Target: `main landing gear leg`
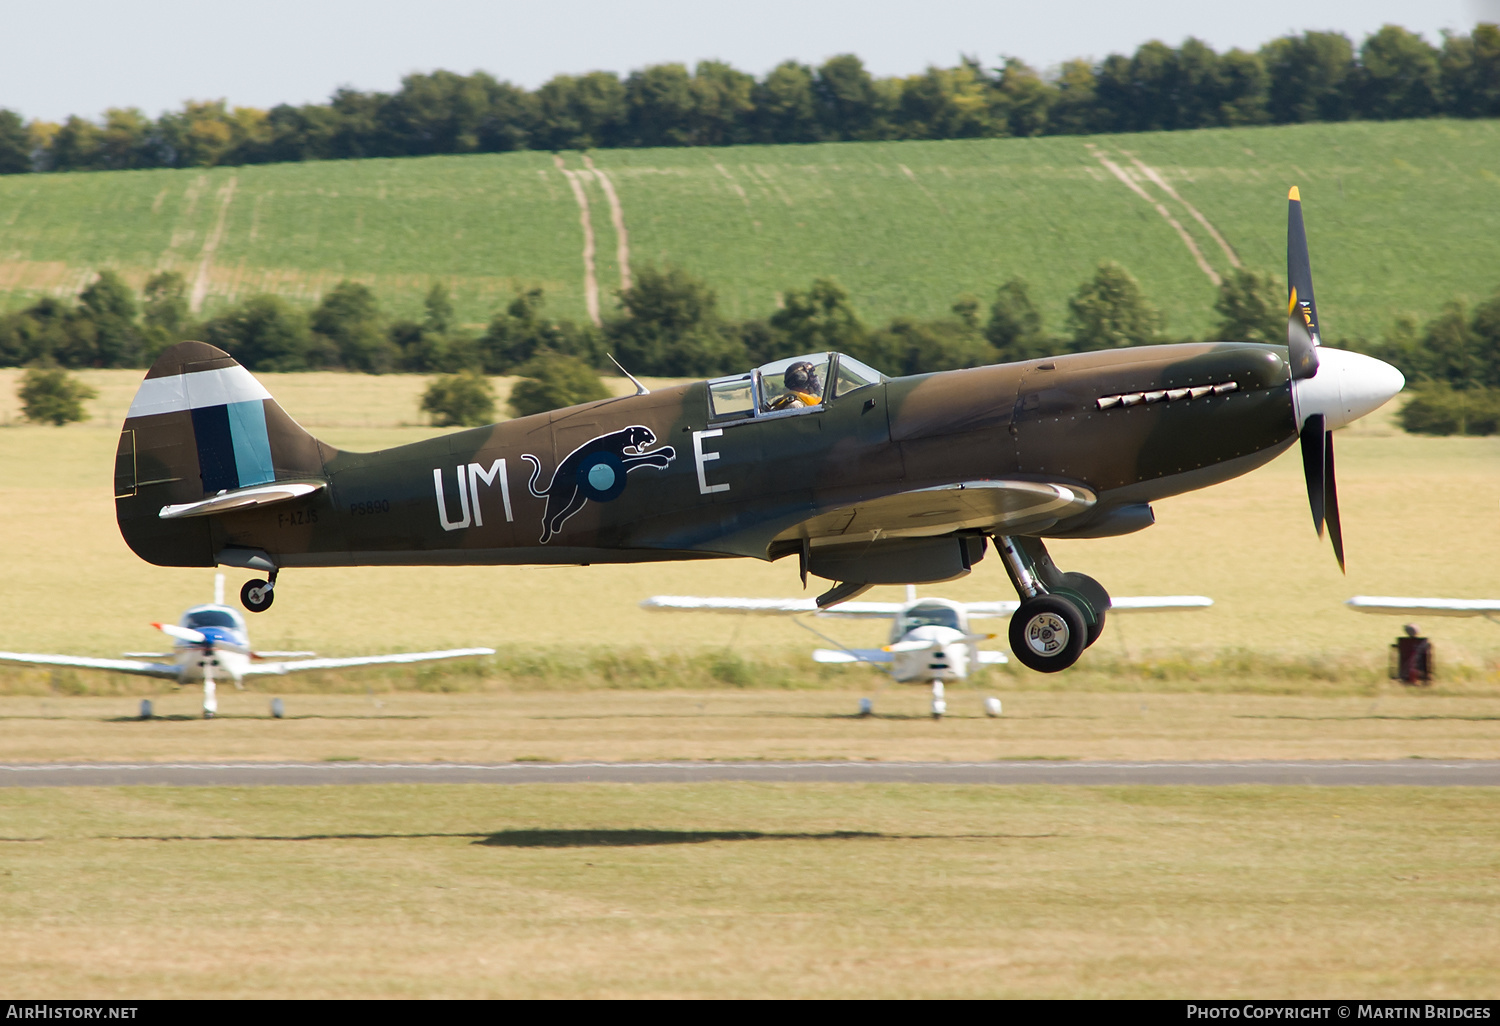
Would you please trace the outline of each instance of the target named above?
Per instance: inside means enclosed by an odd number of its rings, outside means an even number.
[[[246,582],[240,593],[242,604],[250,611],[259,613],[269,609],[274,599],[274,591],[279,569],[272,569],[267,580],[261,580],[257,579]]]
[[[931,714],[934,719],[940,719],[946,714],[946,708],[944,683],[940,680],[932,680],[932,699]]]
[[[1058,672],[1074,664],[1088,646],[1092,645],[1102,633],[1110,596],[1097,581],[1081,573],[1062,573],[1052,562],[1041,539],[999,535],[994,538],[1007,571],[1022,603],[1010,621],[1009,638],[1012,650],[1021,664],[1040,672]]]

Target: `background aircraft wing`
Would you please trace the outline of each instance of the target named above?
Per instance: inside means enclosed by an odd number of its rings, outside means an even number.
[[[903,492],[818,514],[794,528],[796,537],[837,538],[839,544],[868,541],[878,538],[932,537],[962,530],[1009,531],[1022,526],[1037,527],[1084,513],[1096,503],[1096,496],[1081,486],[1029,481],[981,480]]]
[[[856,601],[840,603],[827,610],[819,611],[813,598],[791,598],[769,599],[724,597],[672,596],[662,595],[649,598],[640,604],[646,610],[712,612],[757,615],[790,615],[814,613],[825,616],[856,618],[892,618],[904,608],[905,603],[871,602]]]
[[[878,649],[815,649],[812,656],[816,662],[826,664],[864,662],[880,664],[892,662],[893,657],[891,653]]]
[[[1112,596],[1110,612],[1155,611],[1183,610],[1210,607],[1214,603],[1209,597],[1199,596]],[[967,615],[971,619],[1009,617],[1020,606],[1018,601],[994,601],[963,604]]]
[[[1500,600],[1478,600],[1439,598],[1423,598],[1372,596],[1357,596],[1347,600],[1346,605],[1352,609],[1362,612],[1395,615],[1434,615],[1463,617],[1500,615]]]
[[[244,675],[282,674],[299,671],[341,668],[380,664],[405,663],[495,654],[493,648],[466,648],[462,649],[344,658],[327,658],[292,661],[268,662],[253,664],[244,671]]]
[[[0,660],[29,664],[73,667],[111,671],[130,674],[173,679],[179,678],[179,667],[170,663],[151,663],[132,660],[110,659],[43,654],[0,652]]]

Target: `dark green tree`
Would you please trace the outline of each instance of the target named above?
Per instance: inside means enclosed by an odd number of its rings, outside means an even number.
[[[1042,317],[1029,295],[1029,286],[1022,278],[1012,277],[998,288],[983,334],[995,351],[997,359],[1003,362],[1021,361],[1047,355],[1050,341],[1044,334]]]
[[[610,394],[594,369],[575,357],[543,350],[520,370],[521,378],[513,387],[507,404],[514,417],[523,417],[565,407],[607,398]]]
[[[853,308],[847,292],[832,278],[818,278],[805,291],[787,290],[783,296],[783,304],[768,321],[780,341],[761,359],[775,359],[798,354],[832,350],[846,352],[861,359],[865,348],[867,332]]]
[[[631,145],[647,147],[688,145],[693,142],[690,123],[694,113],[695,99],[692,80],[685,67],[680,62],[651,66],[631,74],[624,83]]]
[[[86,322],[92,327],[94,354],[91,364],[101,367],[129,367],[139,365],[143,350],[141,333],[137,320],[137,307],[133,292],[114,271],[105,270],[79,294],[79,320]]]
[[[1470,332],[1476,346],[1479,366],[1478,381],[1491,388],[1500,388],[1500,288],[1493,295],[1475,308],[1470,323]]]
[[[493,387],[487,378],[471,369],[452,374],[444,375],[433,380],[425,391],[420,403],[420,409],[428,415],[432,424],[439,427],[460,426],[466,427],[481,426],[494,421],[495,407],[495,395]]]
[[[695,145],[729,145],[750,142],[753,138],[753,95],[755,81],[753,77],[719,61],[703,61],[697,65],[690,85],[694,106],[688,121],[691,138]]]
[[[1347,120],[1352,110],[1351,82],[1355,69],[1353,45],[1341,32],[1307,32],[1299,36],[1285,36],[1267,43],[1260,52],[1269,76],[1269,113],[1273,123],[1297,123]]]
[[[57,426],[89,419],[82,403],[97,397],[97,391],[71,376],[59,367],[33,366],[24,375],[17,392],[26,419],[35,423],[48,423]]]
[[[370,373],[383,373],[393,369],[401,356],[385,332],[376,298],[368,286],[345,280],[324,295],[311,318],[311,329],[329,341],[343,367]]]
[[[1008,57],[999,71],[998,88],[1006,112],[1008,135],[1020,137],[1038,136],[1048,131],[1050,110],[1059,99],[1059,88],[1044,81],[1036,71],[1018,58]]]
[[[867,362],[878,368],[899,375],[920,374],[979,366],[995,362],[996,352],[982,334],[976,320],[960,318],[924,321],[908,317],[895,317],[885,329],[871,333],[866,348]],[[864,360],[865,355],[851,353]]]
[[[188,336],[190,311],[185,278],[180,273],[172,271],[161,271],[147,280],[143,294],[143,332],[148,348],[153,354]]]
[[[602,336],[591,326],[581,328],[568,321],[552,321],[543,315],[545,297],[542,288],[519,291],[506,309],[494,316],[484,334],[476,343],[478,358],[487,374],[511,374],[543,350],[574,356],[595,367],[608,363]]]
[[[679,267],[661,269],[648,265],[636,270],[632,287],[618,294],[626,316],[607,325],[606,336],[622,364],[633,373],[666,376],[705,376],[729,372],[747,365],[748,356],[739,338],[726,332],[717,311],[717,296],[707,284]]]
[[[1442,110],[1441,73],[1438,51],[1419,36],[1397,26],[1388,24],[1366,39],[1361,48],[1356,91],[1357,111],[1363,117],[1381,120],[1430,117]]]
[[[1048,111],[1047,130],[1050,134],[1087,134],[1104,130],[1104,116],[1099,106],[1097,94],[1097,79],[1093,68],[1087,61],[1074,60],[1063,63],[1056,80],[1056,95]]]
[[[757,86],[753,95],[757,140],[764,143],[803,143],[820,141],[822,135],[812,69],[793,60],[777,65]]]
[[[1214,306],[1220,319],[1216,329],[1218,339],[1286,345],[1287,339],[1286,289],[1284,283],[1272,275],[1262,275],[1244,268],[1236,268],[1223,277]]]
[[[260,294],[249,298],[238,306],[211,319],[203,325],[203,340],[227,352],[251,370],[274,372],[303,371],[321,364],[321,354],[314,349],[306,315],[280,298],[269,294]]]
[[[33,171],[32,150],[30,135],[25,124],[17,113],[8,109],[0,108],[0,175],[27,173]]]
[[[542,85],[535,94],[536,116],[533,145],[543,150],[586,149],[621,146],[627,131],[627,103],[625,86],[613,72],[593,72],[582,76],[558,75]]]
[[[1447,112],[1457,117],[1500,117],[1500,28],[1493,24],[1478,24],[1470,35],[1445,34],[1440,60],[1441,74]]]
[[[865,141],[890,138],[893,131],[891,119],[894,112],[889,97],[867,71],[859,57],[851,54],[842,54],[829,59],[817,71],[814,83],[814,94],[822,138]]]
[[[1075,351],[1089,351],[1155,343],[1159,340],[1162,317],[1143,295],[1136,279],[1117,263],[1110,261],[1099,265],[1093,277],[1084,283],[1068,302],[1068,323]]]

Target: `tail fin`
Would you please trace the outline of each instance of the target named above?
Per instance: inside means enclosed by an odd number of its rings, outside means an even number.
[[[237,491],[289,481],[320,482],[325,478],[324,462],[336,451],[313,438],[290,418],[255,377],[225,352],[205,343],[187,340],[164,351],[149,370],[128,411],[117,451],[115,478],[116,518],[127,544],[144,559],[161,566],[214,566],[217,545],[210,517],[178,513],[169,518],[162,513],[166,507],[190,507],[216,495],[230,499]]]

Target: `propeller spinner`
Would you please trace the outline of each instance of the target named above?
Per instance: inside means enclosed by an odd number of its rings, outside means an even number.
[[[1378,408],[1402,390],[1405,380],[1397,368],[1362,354],[1321,347],[1319,323],[1315,302],[1299,190],[1293,186],[1289,193],[1287,260],[1290,294],[1288,306],[1288,356],[1293,407],[1298,426],[1309,502],[1317,534],[1322,538],[1325,522],[1341,572],[1346,568],[1334,466],[1333,431]]]

